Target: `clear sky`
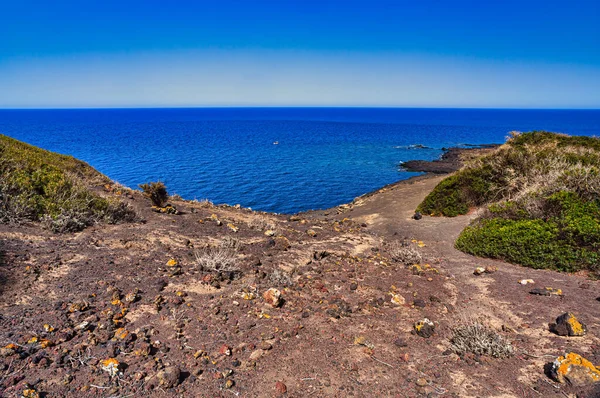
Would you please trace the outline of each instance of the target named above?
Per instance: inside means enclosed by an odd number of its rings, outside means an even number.
[[[0,0],[0,107],[144,107],[167,106],[340,106],[600,108],[600,0],[519,0],[388,1],[378,0],[266,0],[156,1],[152,0],[52,1]]]

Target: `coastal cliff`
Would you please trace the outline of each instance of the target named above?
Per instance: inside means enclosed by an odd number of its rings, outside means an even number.
[[[4,217],[0,232],[0,387],[4,396],[232,396],[463,396],[599,396],[592,363],[600,364],[598,281],[587,278],[592,268],[576,274],[529,268],[495,259],[470,256],[460,241],[491,210],[495,202],[455,202],[460,210],[452,217],[433,217],[448,207],[439,197],[451,197],[457,185],[448,185],[445,175],[430,175],[394,184],[327,211],[285,216],[167,196],[153,206],[148,194],[117,185],[83,163],[2,138],[4,211],[33,205],[17,217]],[[568,351],[587,358],[578,380],[558,366],[552,375],[553,362]],[[468,165],[449,177],[462,183],[461,174],[486,160],[460,158]],[[497,157],[502,148],[487,148],[480,155]],[[573,312],[575,319],[564,317],[571,329],[555,318]],[[25,161],[29,165],[22,174],[14,164]],[[558,362],[580,361],[572,354]],[[79,202],[95,204],[88,213]],[[561,143],[543,143],[558,149]]]

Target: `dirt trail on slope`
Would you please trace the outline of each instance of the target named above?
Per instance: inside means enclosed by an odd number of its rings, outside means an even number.
[[[436,261],[450,276],[445,286],[454,293],[454,319],[482,319],[493,328],[517,331],[512,337],[526,360],[518,367],[518,378],[514,380],[514,387],[507,391],[508,396],[526,396],[525,391],[534,385],[547,396],[563,393],[556,390],[548,389],[543,370],[550,359],[566,351],[574,351],[588,357],[596,364],[600,363],[600,282],[587,280],[584,275],[575,275],[527,268],[497,260],[477,258],[454,249],[454,242],[460,233],[477,215],[477,211],[453,218],[423,216],[421,220],[412,219],[415,209],[425,197],[445,176],[425,176],[392,185],[357,199],[346,208],[340,209],[340,213],[330,217],[337,219],[347,218],[368,225],[366,229],[384,240],[406,239],[421,241],[426,245],[421,249],[428,261]],[[587,323],[589,334],[582,338],[570,338],[558,337],[549,331],[548,324],[563,312],[573,312]],[[485,390],[483,379],[489,375],[483,376],[478,372],[471,375],[460,373],[460,386],[469,385],[482,394]],[[563,289],[564,297],[533,295],[529,293],[532,287],[550,287]],[[473,275],[475,267],[497,266],[497,272],[480,276]],[[536,284],[523,286],[517,282],[523,279],[533,279]],[[460,396],[471,396],[475,391],[460,389]]]

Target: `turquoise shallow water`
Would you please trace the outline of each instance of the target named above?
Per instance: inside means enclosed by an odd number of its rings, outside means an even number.
[[[346,108],[200,108],[192,109],[19,110],[0,110],[0,132],[43,148],[75,156],[87,162],[114,180],[131,187],[152,180],[163,180],[171,193],[176,193],[187,199],[208,199],[217,203],[239,204],[261,210],[285,213],[332,207],[387,184],[416,175],[402,170],[397,166],[403,161],[415,159],[433,159],[440,156],[444,147],[468,144],[501,143],[509,131],[549,130],[578,135],[600,135],[600,110],[513,110]],[[427,148],[414,148],[418,144]]]

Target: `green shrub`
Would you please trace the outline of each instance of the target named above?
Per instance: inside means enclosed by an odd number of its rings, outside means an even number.
[[[167,204],[168,200],[168,193],[165,185],[161,182],[151,182],[147,183],[138,185],[142,190],[145,197],[149,198],[154,206],[163,207]]]
[[[0,135],[0,223],[20,223],[24,221],[42,221],[45,226],[56,232],[78,231],[97,222],[116,223],[122,221],[133,221],[136,217],[134,211],[126,204],[115,199],[102,197],[92,190],[93,185],[109,182],[107,178],[86,164],[71,157],[49,152],[18,141],[6,136]]]
[[[536,268],[549,268],[567,271],[586,269],[598,271],[600,260],[600,140],[592,137],[573,137],[545,132],[533,132],[513,135],[506,143],[490,154],[474,160],[456,173],[442,181],[416,209],[426,214],[450,216],[466,214],[472,206],[486,206],[487,211],[462,232],[455,244],[458,249],[479,256],[497,258]]]

